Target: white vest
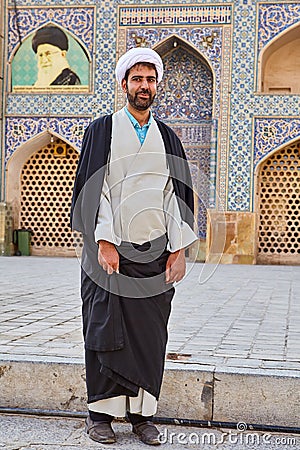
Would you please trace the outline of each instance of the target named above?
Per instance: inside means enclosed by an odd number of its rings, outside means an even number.
[[[154,239],[166,233],[166,224],[164,210],[164,190],[169,178],[164,143],[157,125],[154,119],[150,126],[145,140],[142,146],[130,120],[123,109],[113,115],[112,124],[112,136],[110,160],[106,178],[111,199],[111,205],[114,217],[114,232],[121,240],[140,244]]]

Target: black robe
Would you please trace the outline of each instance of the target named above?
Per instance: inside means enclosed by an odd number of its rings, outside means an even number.
[[[98,248],[94,236],[105,170],[109,170],[109,161],[112,124],[112,116],[108,115],[95,120],[90,124],[85,133],[74,186],[71,214],[71,225],[72,229],[82,232],[84,243],[81,262],[82,268],[81,294],[83,303],[83,333],[85,342],[88,402],[120,395],[136,396],[140,387],[146,390],[158,399],[163,374],[165,351],[167,340],[167,328],[174,288],[163,281],[166,263],[169,253],[166,249],[167,238],[163,237],[156,240],[149,250],[150,243],[128,247],[128,243],[122,243],[118,249],[120,256],[120,275],[115,273],[109,277],[98,264]],[[182,145],[175,133],[161,121],[156,120],[164,142],[170,171],[182,218],[186,222],[193,228],[193,194],[190,173]],[[136,258],[137,253],[142,255],[142,259]]]
[[[56,78],[51,84],[52,85],[80,85],[81,83],[80,79],[75,72],[68,68],[65,68]]]

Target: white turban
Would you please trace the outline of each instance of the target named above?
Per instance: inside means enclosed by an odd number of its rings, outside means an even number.
[[[117,63],[115,72],[118,83],[121,85],[123,79],[124,79],[126,71],[132,67],[136,64],[145,62],[154,64],[156,68],[158,76],[157,82],[159,83],[162,79],[163,75],[163,63],[161,58],[159,54],[155,51],[149,48],[141,47],[131,49],[121,56]]]

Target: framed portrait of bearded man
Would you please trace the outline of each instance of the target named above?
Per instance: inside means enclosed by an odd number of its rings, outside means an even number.
[[[11,69],[11,80],[12,92],[37,92],[50,91],[72,93],[90,92],[90,72],[91,62],[88,54],[86,50],[70,33],[55,25],[50,24],[38,29],[30,36],[24,40],[13,57]]]

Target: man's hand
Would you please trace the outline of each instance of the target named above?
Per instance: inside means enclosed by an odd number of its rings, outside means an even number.
[[[166,265],[166,282],[167,284],[180,281],[184,277],[186,269],[185,253],[184,249],[181,249],[169,255]]]
[[[119,255],[115,247],[115,245],[109,242],[104,240],[101,240],[97,242],[99,247],[98,252],[98,261],[102,268],[110,275],[114,272],[114,271],[118,273],[119,271]]]

